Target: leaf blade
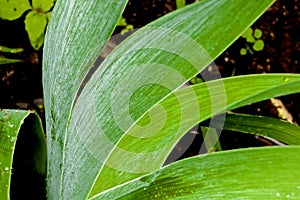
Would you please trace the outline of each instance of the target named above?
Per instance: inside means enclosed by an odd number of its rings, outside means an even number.
[[[238,131],[238,132],[254,134],[262,136],[266,136],[277,140],[285,143],[289,145],[300,145],[300,127],[295,124],[292,124],[289,122],[273,118],[260,116],[240,114],[235,114],[231,113],[226,115],[226,118],[224,126],[221,124],[224,130]],[[210,125],[216,128],[220,126],[216,120]],[[207,125],[207,122],[203,123]]]
[[[194,157],[175,162],[157,171],[136,179],[125,184],[99,194],[92,199],[130,199],[141,198],[148,199],[152,198],[165,199],[230,199],[234,198],[253,199],[271,199],[279,197],[288,198],[298,198],[300,195],[300,188],[299,183],[300,173],[298,169],[300,160],[299,156],[300,150],[300,146],[293,146],[291,147],[268,147],[249,149],[244,149],[214,153]]]
[[[66,152],[65,161],[71,168],[64,168],[65,185],[66,189],[72,187],[72,182],[88,178],[95,175],[122,135],[135,121],[160,100],[164,98],[190,78],[197,74],[237,38],[273,1],[247,1],[247,5],[241,1],[204,1],[188,6],[170,14],[154,22],[127,39],[125,43],[110,54],[93,75],[81,93],[74,107],[67,133],[73,135],[66,140],[66,148],[70,152]],[[136,99],[131,103],[135,106],[128,116],[128,100],[132,91],[147,84],[147,82],[158,83],[159,87],[151,92],[143,91],[139,95],[143,100]],[[216,34],[216,29],[224,33],[224,23],[231,34]],[[80,170],[89,164],[88,175]],[[143,94],[154,97],[144,102]],[[238,11],[240,17],[233,16],[234,11]],[[80,155],[81,160],[77,159],[76,154]],[[226,18],[220,22],[220,18]],[[75,177],[71,174],[79,175]],[[135,79],[135,82],[129,81]],[[155,76],[154,73],[160,74]]]
[[[63,173],[61,169],[64,164],[64,153],[66,136],[65,131],[68,124],[70,114],[76,98],[77,93],[86,75],[93,65],[108,39],[112,33],[116,24],[117,23],[126,4],[127,0],[111,1],[102,1],[94,0],[92,1],[57,1],[53,10],[49,24],[47,28],[43,54],[43,79],[45,106],[48,153],[48,181],[47,185],[49,198],[56,199],[60,199],[62,195],[68,195],[68,193],[61,194],[62,180]],[[80,199],[85,193],[77,191],[80,195],[76,197]]]
[[[152,120],[155,119],[152,123],[156,126],[156,121],[164,121],[164,126],[158,131],[153,134],[153,130],[158,130],[150,126],[143,129],[143,137],[139,133],[140,129],[133,126],[120,141],[118,145],[110,155],[96,183],[97,187],[104,187],[99,184],[105,180],[105,177],[118,177],[104,181],[113,186],[118,185],[137,177],[144,173],[152,171],[161,167],[166,159],[168,154],[181,137],[189,130],[199,122],[206,120],[227,110],[234,109],[252,103],[267,99],[271,97],[300,92],[299,83],[300,85],[300,75],[296,74],[262,74],[258,75],[252,75],[232,77],[198,84],[176,91],[174,96],[170,96],[153,108]],[[224,84],[226,95],[226,105],[218,105],[221,101],[219,92],[222,92],[222,84]],[[191,94],[197,94],[197,100],[199,104],[200,112],[195,112],[195,107]],[[167,120],[163,119],[161,111],[154,112],[160,105],[168,115]],[[185,112],[189,117],[183,118],[184,114],[181,113],[181,108],[188,108]],[[175,103],[176,98],[182,99],[179,105]],[[285,81],[287,77],[290,81]],[[214,104],[215,108],[209,104]],[[132,159],[132,163],[127,161]],[[148,133],[152,134],[146,137]],[[219,121],[223,122],[224,118]]]

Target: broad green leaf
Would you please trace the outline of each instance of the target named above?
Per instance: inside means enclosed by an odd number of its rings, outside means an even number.
[[[101,191],[133,179],[144,173],[150,172],[161,167],[169,154],[180,138],[194,126],[198,123],[229,110],[234,109],[252,103],[268,99],[272,97],[290,94],[300,92],[300,75],[286,74],[262,74],[260,75],[252,75],[232,77],[198,84],[176,91],[173,95],[166,98],[159,104],[153,107],[149,112],[152,121],[149,125],[142,127],[138,125],[133,126],[122,138],[109,156],[94,187],[94,195]],[[148,120],[149,116],[146,115],[138,124],[145,124]],[[224,118],[219,118],[218,123],[224,123]],[[226,97],[226,104],[222,104],[222,99]],[[93,142],[90,146],[97,146],[96,140]],[[215,120],[210,121],[213,124]],[[221,86],[224,85],[225,90]],[[177,99],[181,99],[180,103]],[[107,177],[111,177],[107,181]]]
[[[11,48],[3,46],[0,46],[0,52],[16,53],[24,52],[22,51],[25,49],[21,48]]]
[[[0,18],[10,20],[14,20],[22,16],[23,13],[28,10],[32,8],[31,7],[28,0],[0,0]]]
[[[229,0],[225,1],[211,0],[196,3],[169,14],[141,29],[129,38],[106,58],[86,85],[75,104],[65,138],[57,138],[57,145],[64,146],[60,149],[66,149],[63,163],[55,166],[61,166],[63,176],[62,181],[64,198],[81,198],[85,191],[84,186],[88,183],[95,180],[98,173],[114,146],[126,131],[149,109],[159,101],[164,98],[190,78],[195,76],[219,55],[255,20],[268,8],[273,1],[243,1]],[[70,88],[66,88],[63,93],[59,93],[61,85],[57,85],[55,89],[58,93],[49,98],[45,94],[45,99],[51,99],[58,102],[57,98],[66,95],[70,96]],[[60,123],[64,112],[62,106],[57,108],[61,114],[59,118],[56,113],[54,119]],[[97,184],[107,189],[110,185],[106,176],[105,181]],[[52,76],[46,76],[53,86]],[[59,72],[55,74],[64,77],[63,73]],[[80,181],[83,185],[73,184]]]
[[[258,116],[239,114],[227,114],[226,117],[225,123],[223,122],[219,123],[218,120],[214,120],[210,125],[215,128],[222,128],[222,126],[224,130],[229,130],[236,131],[244,133],[250,133],[262,136],[270,137],[290,145],[300,145],[300,128],[298,125],[292,124],[289,122],[273,118],[268,117]],[[209,125],[206,121],[204,124]]]
[[[49,199],[71,199],[61,197],[63,196],[67,197],[71,193],[64,191],[69,185],[64,185],[62,168],[72,168],[65,165],[63,159],[65,150],[66,136],[65,131],[74,101],[85,76],[95,61],[114,29],[119,19],[126,4],[127,0],[117,0],[111,1],[94,0],[90,1],[57,1],[53,10],[49,24],[47,28],[43,54],[43,78],[44,94],[46,115],[48,155],[48,195]],[[82,190],[83,186],[88,187],[93,182],[88,182],[84,180],[80,180],[81,186],[77,182],[73,182],[73,186],[81,187],[76,191],[70,187],[70,190],[76,194],[78,199],[83,199],[87,192],[86,188]],[[76,174],[71,177],[78,177]]]
[[[49,11],[53,6],[55,1],[56,0],[32,0],[32,3],[33,9],[39,10],[45,12]]]
[[[90,199],[108,200],[113,199],[127,200],[136,199],[278,199],[300,199],[300,173],[299,169],[300,157],[300,147],[291,146],[293,147],[265,147],[218,152],[194,157],[182,160],[171,164],[159,170],[99,194]]]
[[[45,34],[44,34],[47,23],[47,16],[43,13],[37,12],[33,10],[26,15],[25,22],[25,28],[28,34],[30,41],[31,44],[34,49],[37,50],[41,47],[44,41]]]
[[[35,135],[34,137],[36,141],[31,143],[32,147],[35,149],[33,157],[33,160],[35,164],[35,170],[41,174],[45,174],[46,158],[46,147],[44,135],[43,130],[41,126],[41,122],[38,116],[34,113],[28,111],[16,110],[0,110],[0,144],[1,142],[0,151],[0,199],[9,199],[9,192],[11,177],[12,164],[15,147],[18,135],[23,123],[26,119],[31,117],[33,118],[32,131]]]

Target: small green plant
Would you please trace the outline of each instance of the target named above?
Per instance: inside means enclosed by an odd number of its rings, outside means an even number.
[[[190,79],[190,83],[194,85],[197,84],[201,83],[204,81],[200,78],[198,77],[194,77]]]
[[[42,45],[44,41],[45,34],[44,33],[48,22],[51,15],[51,11],[50,11],[54,4],[56,0],[32,0],[31,3],[27,0],[0,0],[0,18],[8,20],[15,20],[19,18],[27,11],[30,11],[26,15],[24,23],[25,23],[25,28],[28,34],[29,39],[32,46],[37,51]]]
[[[123,17],[121,17],[118,22],[117,25],[117,26],[124,27],[121,31],[121,35],[123,35],[129,31],[133,30],[134,28],[134,26],[130,24],[127,24],[126,19]]]
[[[11,48],[3,46],[0,46],[0,53],[5,53],[14,54],[22,52],[24,50],[21,48]],[[22,62],[22,60],[18,59],[8,58],[0,54],[0,64],[7,64],[19,62]]]
[[[261,38],[263,33],[262,32],[260,29],[255,29],[253,33],[253,30],[250,26],[241,36],[241,37],[246,39],[246,47],[241,49],[240,52],[241,55],[246,55],[248,51],[249,52],[252,54],[254,54],[253,50],[256,51],[262,51],[264,48],[264,42]],[[250,46],[251,44],[251,48]]]
[[[84,80],[117,24],[126,5],[127,0],[113,0],[109,1],[58,1],[47,30],[43,56],[43,79],[46,121],[47,164],[45,168],[43,137],[38,134],[39,156],[35,156],[35,170],[42,174],[46,171],[47,199],[201,199],[230,199],[239,198],[250,199],[286,197],[299,197],[300,127],[277,119],[265,117],[228,113],[225,120],[223,115],[228,111],[252,103],[283,95],[300,92],[300,74],[262,74],[232,77],[199,83],[179,89],[182,85],[198,74],[218,56],[268,8],[274,0],[259,1],[255,0],[204,0],[169,14],[140,29],[124,41],[101,63],[80,92]],[[175,145],[186,132],[201,122],[205,129],[214,128],[214,130],[228,129],[271,137],[293,146],[253,148],[216,152],[192,157],[164,166],[164,162]],[[0,199],[8,199],[15,139],[23,121],[29,116],[34,114],[26,111],[2,110],[0,117],[0,163]],[[216,142],[216,137],[210,137],[205,148],[210,152],[220,148],[211,148]],[[33,126],[37,133],[42,133],[40,126]]]

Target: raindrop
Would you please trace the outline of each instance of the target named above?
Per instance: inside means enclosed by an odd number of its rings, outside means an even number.
[[[9,170],[9,167],[5,167],[4,170],[7,171]]]

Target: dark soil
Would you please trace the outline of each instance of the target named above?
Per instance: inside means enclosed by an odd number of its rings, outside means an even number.
[[[223,77],[238,75],[258,73],[300,73],[300,54],[299,25],[300,21],[299,0],[278,0],[259,20],[252,25],[253,29],[257,28],[263,31],[263,39],[265,46],[263,51],[249,53],[244,56],[240,56],[240,49],[245,47],[247,43],[244,38],[240,38],[222,54],[215,61]],[[43,102],[43,95],[41,66],[42,60],[42,48],[38,51],[33,50],[28,40],[24,25],[24,15],[21,19],[13,21],[0,20],[0,45],[14,48],[19,47],[24,48],[24,52],[17,54],[1,54],[7,57],[21,59],[25,62],[5,65],[0,65],[0,108],[21,109],[35,109],[44,119],[44,111],[40,107]],[[174,10],[176,6],[174,0],[133,0],[129,2],[123,15],[126,19],[128,24],[132,24],[135,28],[139,28],[152,21]],[[224,131],[221,135],[220,139],[223,150],[247,147],[273,145],[273,143],[262,138],[234,132]],[[253,104],[234,110],[234,112],[254,114],[278,118],[277,108],[269,100]],[[300,124],[300,110],[299,106],[300,94],[295,94],[279,98],[293,118],[293,122]],[[202,139],[201,134],[196,134],[194,141],[181,158],[198,154]],[[175,151],[183,151],[177,146]],[[187,1],[187,3],[192,3],[195,1]],[[117,28],[117,33],[121,28]]]

